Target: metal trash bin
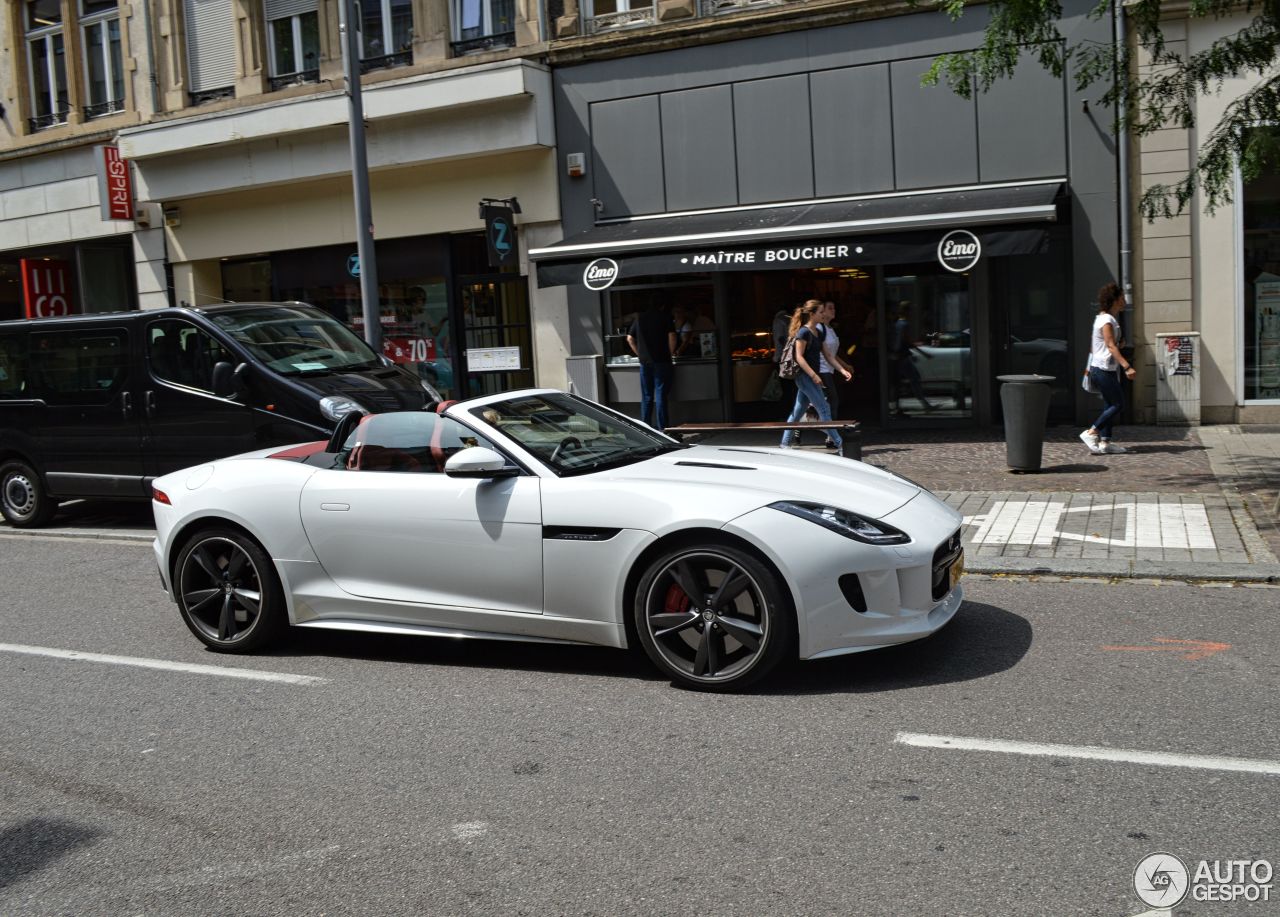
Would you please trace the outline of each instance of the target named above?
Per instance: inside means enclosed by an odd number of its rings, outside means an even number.
[[[996,377],[1002,384],[1000,394],[1002,403],[1008,466],[1015,471],[1038,471],[1041,467],[1044,435],[1052,390],[1047,383],[1054,381],[1054,376],[1035,374],[1021,375],[1003,375]]]

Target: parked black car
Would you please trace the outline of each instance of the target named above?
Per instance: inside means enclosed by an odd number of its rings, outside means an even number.
[[[14,526],[38,526],[48,521],[62,498],[149,499],[151,479],[179,468],[239,452],[326,437],[345,413],[414,410],[441,397],[409,370],[389,363],[342,323],[321,310],[301,303],[256,303],[112,313],[0,323],[0,512]]]

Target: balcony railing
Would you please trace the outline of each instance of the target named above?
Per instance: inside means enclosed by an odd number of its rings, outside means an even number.
[[[235,94],[234,86],[227,86],[213,89],[197,91],[189,93],[189,105],[196,106],[219,100],[234,98]]]
[[[269,91],[276,91],[291,86],[319,82],[319,69],[317,68],[271,77],[269,79]]]
[[[781,5],[786,0],[701,0],[701,14],[705,16],[712,16],[754,9]]]
[[[452,52],[454,56],[461,56],[471,53],[513,47],[515,43],[515,33],[513,29],[512,31],[497,33],[490,35],[456,41],[451,43]]]
[[[412,50],[406,50],[383,56],[366,58],[360,61],[360,72],[364,74],[378,70],[412,65]]]
[[[42,115],[35,116],[28,119],[29,130],[33,133],[66,123],[69,109],[61,110]]]
[[[586,32],[591,34],[633,27],[656,24],[656,12],[654,7],[644,7],[620,12],[597,15],[586,18]]]
[[[118,112],[123,111],[124,107],[122,100],[111,100],[84,106],[83,113],[86,120],[90,120]]]

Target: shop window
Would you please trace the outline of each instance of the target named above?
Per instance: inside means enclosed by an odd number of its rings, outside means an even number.
[[[264,9],[268,32],[269,65],[271,78],[270,85],[272,90],[299,83],[319,81],[319,30],[316,0],[265,0]]]
[[[713,289],[709,283],[623,287],[612,289],[608,295],[609,322],[605,333],[607,362],[616,365],[638,362],[638,358],[630,348],[626,338],[638,316],[659,302],[665,305],[671,317],[672,329],[677,336],[675,357],[680,360],[716,359],[718,352],[716,329],[714,320]]]
[[[99,405],[109,403],[123,385],[127,374],[127,334],[123,331],[93,329],[86,332],[39,333],[31,335],[29,368],[32,397],[37,397],[55,405]]]
[[[413,26],[411,0],[367,0],[361,5],[362,19],[362,38],[361,73],[377,69],[408,65],[412,63],[412,48]]]
[[[219,342],[197,327],[186,322],[169,320],[155,322],[149,326],[147,337],[147,356],[149,369],[154,377],[160,380],[207,393],[213,393],[213,367],[220,362],[233,362],[233,357]]]
[[[1242,215],[1243,265],[1244,396],[1247,401],[1280,401],[1280,173],[1273,171],[1242,183],[1240,210]],[[1254,138],[1251,142],[1277,142],[1280,127],[1260,127],[1253,129]]]
[[[119,10],[116,0],[80,0],[79,10],[85,60],[85,84],[88,103],[84,108],[85,117],[89,119],[124,110],[124,77]]]
[[[62,12],[59,0],[25,0],[24,5],[24,23],[31,97],[30,131],[34,132],[65,123],[69,112],[69,102]]]
[[[455,55],[515,45],[515,13],[514,0],[454,0],[454,34],[453,51]]]
[[[656,22],[654,3],[645,3],[641,0],[586,0],[583,8],[586,20],[586,29],[588,33],[600,32],[640,25],[651,25]]]

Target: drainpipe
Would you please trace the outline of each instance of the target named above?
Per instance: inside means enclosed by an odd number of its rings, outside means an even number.
[[[1130,208],[1129,135],[1127,124],[1122,120],[1117,131],[1117,150],[1119,165],[1118,178],[1119,184],[1120,284],[1129,305],[1133,305],[1132,274],[1132,245],[1130,219]],[[1124,0],[1114,0],[1114,17],[1115,41],[1120,62],[1128,60],[1125,51],[1127,46],[1126,23]],[[1127,116],[1129,100],[1127,88],[1128,69],[1117,75],[1120,80],[1119,111]]]
[[[148,59],[147,63],[149,75],[151,103],[151,114],[153,118],[159,111],[158,99],[158,85],[157,68],[158,64],[152,30],[151,11],[150,0],[143,0],[142,5],[145,32],[146,48]]]

